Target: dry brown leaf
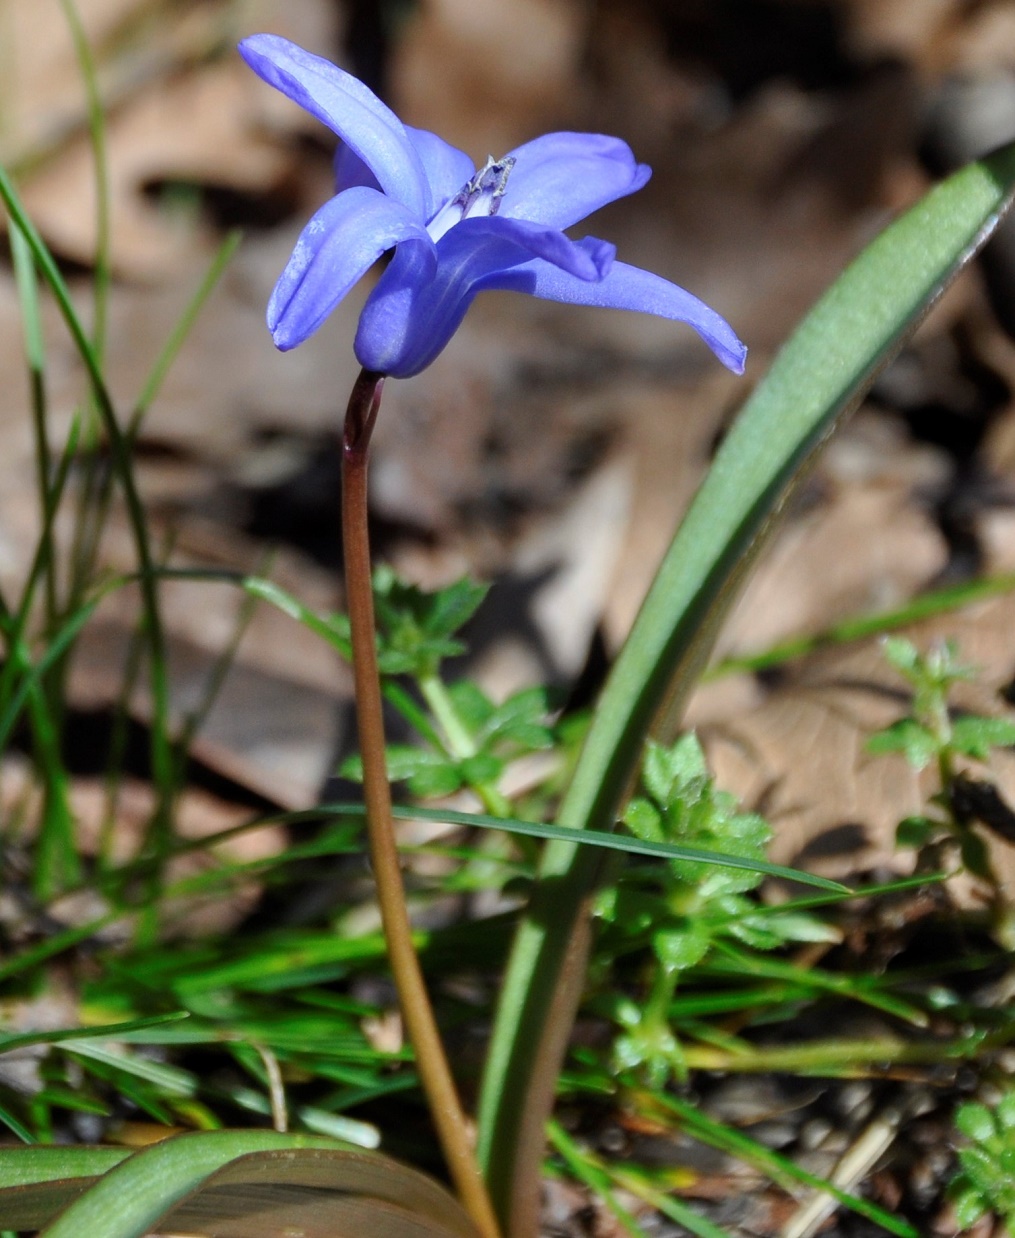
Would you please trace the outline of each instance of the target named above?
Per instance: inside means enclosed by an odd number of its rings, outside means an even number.
[[[209,251],[215,236],[195,211],[167,212],[145,196],[145,188],[166,182],[257,190],[276,184],[289,162],[279,148],[252,137],[249,122],[252,74],[235,56],[221,63],[199,67],[157,83],[108,118],[111,259],[116,272],[143,280],[172,273],[191,250]],[[74,140],[58,157],[26,180],[22,196],[31,217],[56,252],[87,264],[94,259],[96,203],[92,151],[86,135]]]
[[[481,162],[490,151],[496,157],[547,129],[570,127],[560,122],[570,116],[586,15],[584,6],[574,0],[433,0],[415,7],[394,50],[391,77],[395,84],[396,110],[413,123],[437,132]]]
[[[925,812],[936,783],[933,769],[917,774],[901,756],[872,756],[865,751],[867,736],[906,714],[909,699],[904,682],[886,663],[876,639],[816,654],[789,670],[785,684],[775,687],[759,705],[712,722],[702,729],[702,738],[719,783],[768,816],[776,830],[771,857],[840,876],[882,866],[904,872],[910,854],[895,852],[894,829],[905,816]],[[1015,674],[1015,655],[1009,638],[1015,619],[1015,597],[1010,595],[916,625],[903,633],[923,650],[950,637],[958,638],[961,661],[979,668],[976,682],[955,688],[953,706],[987,715],[1003,715],[1006,709],[996,694]],[[1015,802],[1015,754],[1004,750],[995,754],[986,769],[1007,802]],[[1010,893],[1015,887],[1015,847],[992,839],[993,862]]]
[[[290,135],[314,123],[303,112],[263,87],[231,48],[241,34],[270,29],[326,50],[336,42],[335,16],[324,5],[306,5],[292,11],[277,0],[249,0],[239,11],[225,2],[151,5],[134,0],[105,0],[80,6],[106,109],[106,146],[109,172],[111,253],[114,269],[134,278],[172,274],[188,252],[206,250],[213,238],[195,211],[164,212],[144,196],[147,188],[171,182],[265,192],[292,170],[292,151],[265,139],[265,123]],[[96,190],[85,91],[70,34],[58,4],[40,7],[29,0],[5,0],[0,17],[7,25],[5,46],[18,72],[4,76],[6,125],[0,135],[0,158],[22,167],[22,198],[43,235],[60,254],[86,264],[95,258]]]
[[[86,124],[85,95],[67,19],[58,4],[39,4],[32,0],[4,0],[0,5],[0,93],[3,122],[0,132],[0,158],[6,164],[16,164],[53,149]],[[94,50],[104,92],[115,100],[128,92],[140,63],[158,54],[150,44],[134,42],[136,55],[105,56],[101,50],[135,25],[139,32],[147,23],[151,6],[142,0],[91,0],[80,6],[80,18],[89,44]]]
[[[915,491],[942,485],[951,466],[942,453],[908,444],[900,429],[884,419],[866,418],[853,423],[826,450],[796,512],[791,513],[760,563],[718,644],[722,654],[757,652],[790,637],[815,633],[852,614],[892,609],[932,582],[945,567],[948,549],[925,504],[918,502]]]
[[[938,77],[950,73],[1011,66],[1013,41],[1015,37],[1015,14],[1009,0],[988,0],[972,5],[960,0],[848,0],[843,6],[853,47],[861,57],[895,56],[907,60],[929,77]]]
[[[330,773],[339,745],[339,700],[323,688],[272,674],[238,657],[231,665],[220,690],[191,747],[193,755],[221,775],[283,807],[297,810],[313,804]],[[76,649],[68,690],[69,699],[79,708],[98,709],[115,707],[133,630],[118,623],[97,621],[85,629]],[[171,693],[171,722],[178,728],[185,717],[202,706],[218,659],[203,648],[171,636],[167,643]],[[146,722],[151,720],[151,705],[144,672],[131,701],[131,713]]]
[[[948,37],[966,6],[962,0],[849,0],[843,7],[847,12],[851,38],[856,49],[863,56],[893,54],[928,67],[942,56],[949,42]]]

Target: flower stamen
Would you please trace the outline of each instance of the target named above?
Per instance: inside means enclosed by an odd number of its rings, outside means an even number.
[[[497,214],[502,199],[506,191],[508,179],[517,160],[511,155],[497,160],[490,156],[485,164],[437,213],[427,226],[427,230],[433,240],[437,241],[453,226],[467,218],[489,217]]]

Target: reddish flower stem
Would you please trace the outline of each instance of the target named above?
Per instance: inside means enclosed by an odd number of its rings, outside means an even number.
[[[467,1122],[444,1051],[413,943],[391,813],[391,795],[386,768],[382,701],[377,659],[367,512],[369,445],[381,398],[384,376],[364,369],[353,386],[345,421],[342,449],[342,527],[347,605],[350,619],[359,742],[363,765],[363,782],[370,854],[388,953],[403,1016],[435,1127],[456,1189],[482,1238],[499,1238],[499,1227],[472,1148]]]

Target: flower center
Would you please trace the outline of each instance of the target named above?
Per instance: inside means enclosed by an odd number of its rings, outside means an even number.
[[[515,157],[507,156],[496,161],[490,156],[486,162],[456,195],[441,208],[427,226],[427,230],[433,240],[437,242],[451,227],[467,218],[486,217],[495,215],[506,190],[509,175],[516,162]]]

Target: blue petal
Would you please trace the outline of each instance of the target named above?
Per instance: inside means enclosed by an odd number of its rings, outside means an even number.
[[[497,215],[465,219],[452,228],[436,243],[440,265],[466,263],[478,277],[524,263],[533,258],[543,260],[582,281],[599,282],[613,266],[616,248],[611,242],[585,237],[582,243],[575,242],[558,229],[527,220],[507,218]]]
[[[558,231],[522,221],[493,216],[465,220],[449,230],[436,244],[437,266],[435,273],[426,267],[419,247],[400,246],[363,308],[354,346],[357,358],[365,368],[400,378],[413,376],[430,364],[449,342],[472,300],[486,280],[503,274],[514,265],[526,270],[533,262],[564,272],[577,283],[601,281],[613,265],[615,249],[611,244],[589,238],[577,244]]]
[[[419,156],[428,178],[432,201],[430,217],[467,184],[476,171],[473,161],[466,153],[448,143],[432,132],[406,125],[405,129]]]
[[[414,253],[422,280],[436,268],[436,250],[425,229],[405,207],[370,187],[355,187],[335,196],[316,212],[299,237],[291,257],[268,302],[267,321],[276,346],[283,351],[296,347],[318,329],[342,298],[383,253],[401,242],[403,251]]]
[[[340,141],[336,148],[333,162],[336,192],[340,193],[350,188],[359,187],[369,187],[383,192],[375,175],[359,156],[344,142]]]
[[[398,118],[362,83],[325,59],[317,57],[278,35],[260,34],[244,39],[238,47],[247,64],[262,78],[331,128],[372,172],[381,188],[425,222],[431,207],[428,181],[416,149]]]
[[[403,126],[421,161],[428,181],[429,201],[426,214],[429,220],[448,201],[464,188],[475,173],[475,166],[469,156],[431,132],[409,126]],[[337,192],[356,186],[380,187],[372,171],[344,142],[336,150],[334,163]]]
[[[561,229],[567,228],[608,203],[639,190],[649,180],[651,169],[637,163],[628,145],[619,139],[603,135],[568,132],[546,134],[509,152],[517,161],[511,172],[500,212],[502,216],[527,219]]]
[[[737,374],[743,373],[747,350],[724,318],[687,291],[653,273],[616,261],[605,278],[595,284],[578,279],[552,264],[537,259],[520,266],[487,275],[482,282],[482,288],[515,290],[549,300],[589,306],[621,309],[647,313],[687,323],[702,337],[723,364]]]

